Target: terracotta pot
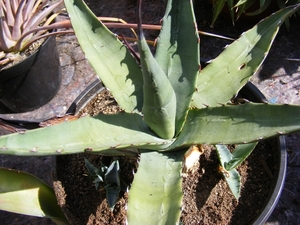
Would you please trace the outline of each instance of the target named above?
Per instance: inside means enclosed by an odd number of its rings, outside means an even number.
[[[31,111],[44,105],[54,97],[58,91],[61,83],[61,76],[59,59],[58,50],[57,51],[55,36],[53,36],[46,39],[46,41],[41,45],[39,49],[30,56],[21,62],[7,69],[0,70],[0,101],[3,105],[2,107],[7,113],[14,112],[14,113]]]
[[[276,180],[275,185],[270,189],[272,190],[269,195],[268,200],[265,204],[265,207],[261,209],[257,209],[260,213],[251,224],[256,224],[254,225],[262,224],[266,221],[272,212],[276,205],[280,196],[284,183],[286,171],[286,166],[287,160],[285,140],[284,137],[277,138],[278,142],[278,146],[277,151],[274,155],[278,155],[277,159],[276,167],[278,170],[274,175],[274,179]],[[69,174],[74,172],[70,171],[64,171],[66,164],[70,158],[66,155],[67,156],[57,156],[55,163],[55,168],[59,167],[60,169],[56,170],[54,176],[54,184],[57,197],[58,196],[62,196],[61,190],[64,189],[64,185],[68,183],[68,181],[59,181],[59,173],[64,173]],[[266,102],[266,99],[263,95],[252,83],[248,83],[240,92],[240,95],[252,101],[259,102]],[[78,221],[78,214],[82,214],[77,212],[77,215],[73,214],[71,208],[69,208],[70,202],[65,198],[62,202],[60,197],[59,201],[61,204],[62,208],[65,213],[67,218],[69,218],[71,224],[76,224]],[[92,87],[89,87],[90,93],[86,93],[88,97],[85,100],[85,96],[81,96],[74,104],[70,110],[70,112],[77,112],[82,104],[85,105],[86,100],[90,101],[90,98],[97,93],[96,89]],[[92,203],[90,197],[85,200],[91,203],[91,213],[95,213],[97,203]],[[92,187],[89,191],[94,191],[93,188],[92,183],[86,187]],[[91,218],[83,218],[86,222]],[[66,193],[62,192],[68,196],[68,192],[65,188]],[[83,156],[76,156],[79,157],[83,158]],[[83,193],[83,198],[86,197]],[[80,198],[77,194],[76,197]],[[98,192],[97,195],[101,193]]]

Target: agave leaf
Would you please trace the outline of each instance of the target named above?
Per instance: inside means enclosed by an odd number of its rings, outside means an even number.
[[[259,14],[266,10],[269,6],[272,1],[273,0],[269,0],[265,1],[260,1],[260,6],[257,10],[250,12],[244,13],[249,16],[254,16]]]
[[[243,3],[239,5],[237,3],[235,7],[238,8],[236,15],[236,20],[239,19],[240,16],[244,13],[245,13],[248,8],[252,6],[250,5],[252,5],[258,0],[245,0],[247,1],[242,1]]]
[[[113,161],[107,170],[106,174],[105,175],[105,182],[109,184],[110,183],[116,184],[119,188],[120,187],[120,183],[119,172],[120,168],[119,166],[119,162],[120,161],[116,160],[114,161]]]
[[[33,11],[34,7],[35,3],[36,5],[36,1],[30,0],[26,2],[23,12],[23,19],[25,22],[26,20],[25,25],[27,21],[28,21],[31,15],[34,10]]]
[[[7,22],[6,20],[5,22],[2,12],[2,10],[0,10],[0,49],[5,51],[10,49],[12,45],[13,46],[14,46],[16,42],[11,40],[11,36]]]
[[[237,146],[232,153],[229,150],[225,145],[216,145],[216,147],[218,154],[221,166],[220,168],[223,169],[219,172],[222,172],[226,181],[227,181],[229,187],[236,199],[239,199],[240,195],[241,182],[239,173],[238,172],[235,168],[243,162],[251,153],[254,149],[258,142],[253,142],[255,143],[242,144]]]
[[[23,0],[19,2],[19,5],[16,14],[14,23],[12,29],[12,40],[16,41],[20,38],[21,34],[21,31],[22,27],[21,27],[23,23],[23,9],[25,5],[25,1]]]
[[[114,207],[118,197],[121,190],[120,175],[119,176],[120,171],[119,162],[120,161],[116,160],[112,162],[112,163],[109,167],[105,175],[105,183],[108,184],[104,187],[106,191],[106,195],[108,203],[109,206],[112,211]]]
[[[175,93],[171,84],[162,69],[154,58],[148,45],[146,41],[142,30],[141,13],[141,1],[139,1],[138,30],[138,43],[143,76],[144,80],[144,97],[143,112],[144,120],[149,127],[160,137],[167,139],[169,139],[173,137],[175,133],[176,99]]]
[[[181,201],[183,196],[181,182],[182,158],[185,151],[181,151],[166,153],[159,153],[155,151],[149,152],[141,152],[140,161],[138,170],[134,177],[134,180],[131,188],[129,192],[128,213],[128,222],[130,225],[141,224],[145,225],[162,224],[177,224],[180,216],[180,211]]]
[[[181,133],[177,139],[167,150],[170,150],[176,147],[188,146],[199,143],[218,144],[235,144],[253,142],[273,136],[298,131],[300,128],[300,106],[294,105],[273,105],[257,103],[248,103],[243,105],[226,105],[218,107],[210,107],[198,110],[199,109],[190,110],[184,127]]]
[[[237,167],[239,165],[249,156],[256,146],[258,142],[253,142],[255,143],[242,144],[237,146],[232,153],[232,156],[230,160],[226,162],[225,162],[224,166],[226,170],[230,170]]]
[[[120,186],[113,186],[111,187],[105,187],[106,192],[106,196],[108,203],[109,206],[111,210],[113,210],[116,202],[118,199],[119,194],[121,190]]]
[[[157,61],[169,79],[175,91],[176,97],[176,135],[180,132],[189,107],[192,96],[196,86],[196,79],[199,71],[200,65],[199,39],[192,5],[193,1],[172,0],[174,1],[168,1],[167,9],[163,18],[162,28],[157,43],[157,49],[155,57]]]
[[[263,20],[247,32],[243,33],[241,37],[230,45],[215,59],[200,72],[197,83],[197,90],[194,95],[193,102],[193,107],[202,108],[206,105],[211,106],[216,106],[221,103],[225,103],[238,93],[239,90],[246,84],[249,79],[257,70],[264,60],[268,53],[272,43],[283,21],[296,11],[300,7],[300,3],[296,5],[286,8],[277,12],[271,16]]]
[[[11,212],[34,216],[41,217],[46,217],[52,219],[55,223],[59,225],[63,225],[68,224],[67,220],[61,210],[57,203],[57,200],[53,190],[46,184],[35,176],[22,172],[4,168],[0,168],[0,209]]]
[[[227,161],[228,162],[232,158],[231,154],[227,147],[224,145],[216,145],[216,148],[220,162],[221,166],[220,165],[221,171],[219,170],[223,175],[231,191],[236,199],[238,200],[240,196],[241,182],[240,176],[237,170],[235,169],[227,170],[224,168]]]
[[[228,0],[216,0],[214,4],[213,11],[213,16],[211,26],[213,27],[215,22],[217,19],[225,4],[225,2]]]
[[[74,31],[82,49],[86,56],[90,56],[87,59],[94,69],[101,80],[110,91],[111,91],[121,108],[128,112],[136,110],[141,111],[143,102],[143,80],[141,71],[136,61],[124,45],[118,40],[116,36],[105,27],[88,8],[82,0],[65,0],[65,5],[69,14]]]
[[[0,154],[29,155],[52,155],[77,153],[86,151],[93,152],[100,152],[109,155],[133,155],[132,151],[123,149],[128,147],[132,148],[136,147],[157,150],[166,147],[171,144],[174,140],[166,140],[156,137],[144,122],[141,116],[136,114],[119,113],[121,114],[107,115],[101,114],[94,117],[84,117],[77,120],[58,124],[53,126],[27,131],[23,134],[17,133],[0,137]]]
[[[232,21],[232,24],[235,25],[235,9],[233,9],[234,5],[234,0],[227,0],[227,6],[229,9],[230,16]]]
[[[295,4],[297,2],[292,3],[291,1],[286,1],[286,2],[283,0],[276,0],[276,2],[279,8],[281,9],[285,8],[287,3],[291,4]],[[289,24],[289,19],[287,19],[285,20],[285,24],[287,28],[288,29],[289,29],[290,23]],[[297,1],[298,4],[300,1]],[[298,9],[298,13],[300,12]]]
[[[87,169],[89,173],[92,177],[96,177],[102,182],[103,182],[103,178],[101,177],[104,177],[105,173],[105,171],[108,169],[104,167],[104,169],[101,165],[101,169],[99,169],[92,164],[87,158],[84,158],[85,166]]]
[[[239,0],[235,5],[234,7],[237,7],[246,3],[248,0]]]

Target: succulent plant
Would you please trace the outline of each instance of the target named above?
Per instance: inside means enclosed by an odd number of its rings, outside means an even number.
[[[48,31],[47,29],[45,30],[40,29],[40,30],[36,32],[36,28],[44,27],[52,23],[55,18],[55,14],[51,15],[54,9],[58,7],[63,1],[61,0],[49,5],[49,0],[44,1],[38,0],[1,0],[0,3],[0,51],[9,52],[19,52],[23,50],[39,38],[42,38],[44,33]]]
[[[108,167],[101,163],[100,168],[99,168],[95,166],[86,158],[84,158],[85,164],[86,167],[89,173],[94,179],[95,186],[97,191],[100,187],[106,190],[106,194],[109,207],[110,207],[112,211],[114,207],[119,195],[120,191],[126,191],[126,185],[122,181],[120,178],[120,170],[119,161],[116,159],[111,163],[109,167]]]
[[[180,0],[168,0],[161,31],[158,39],[156,52],[153,56],[144,38],[141,23],[141,15],[138,16],[138,39],[141,67],[128,49],[93,14],[81,0],[65,0],[65,5],[70,16],[73,28],[80,44],[87,58],[104,84],[111,92],[123,111],[117,114],[110,115],[100,114],[92,117],[88,116],[72,121],[48,127],[0,137],[0,154],[6,154],[30,156],[70,154],[82,152],[88,152],[107,155],[132,155],[131,148],[137,148],[140,155],[138,169],[129,192],[128,224],[178,224],[182,197],[182,163],[184,154],[192,146],[205,143],[217,145],[221,163],[225,176],[250,154],[257,141],[270,137],[300,130],[300,106],[247,102],[243,104],[232,104],[231,100],[248,81],[251,76],[256,72],[266,57],[282,22],[299,8],[300,4],[288,7],[263,20],[230,45],[204,68],[200,69],[199,39],[193,9],[192,1]],[[240,148],[229,154],[226,150],[224,144],[239,144]]]
[[[214,8],[213,13],[212,23],[211,26],[213,26],[224,7],[226,7],[225,4],[227,4],[227,6],[233,25],[234,25],[236,20],[237,20],[244,14],[248,16],[256,16],[262,13],[272,4],[274,4],[274,1],[270,0],[217,0],[212,0],[213,8]],[[299,0],[290,0],[286,1],[282,0],[276,0],[275,3],[278,7],[280,9],[282,9],[289,5],[291,5],[296,4],[300,2]],[[257,5],[255,9],[254,7],[254,11],[251,11],[251,7],[256,3]],[[289,26],[288,18],[286,21],[287,26]]]

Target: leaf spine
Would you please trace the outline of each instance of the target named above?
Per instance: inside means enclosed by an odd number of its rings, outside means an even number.
[[[37,147],[35,147],[31,150],[29,151],[35,153],[37,152]]]

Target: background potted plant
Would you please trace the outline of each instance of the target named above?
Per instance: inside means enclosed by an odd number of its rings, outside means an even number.
[[[233,26],[238,19],[243,19],[244,22],[256,22],[260,20],[274,12],[280,9],[282,9],[289,5],[293,5],[294,4],[299,3],[299,0],[290,0],[286,1],[280,0],[273,1],[269,0],[257,1],[259,0],[241,0],[237,1],[229,0],[212,0],[211,2],[213,6],[213,15],[212,22],[211,26],[215,26],[214,25],[221,12],[225,14],[230,16]],[[288,26],[290,20],[286,19],[286,25]]]
[[[266,56],[282,21],[297,10],[300,5],[287,8],[266,19],[244,34],[206,67],[199,72],[199,43],[191,3],[186,1],[174,2],[169,0],[155,58],[151,54],[139,26],[139,42],[142,70],[128,51],[104,25],[97,20],[81,1],[66,1],[66,7],[71,16],[73,27],[85,54],[94,56],[89,58],[96,71],[102,71],[99,75],[104,83],[109,88],[124,112],[113,115],[98,115],[94,117],[86,117],[46,128],[0,137],[1,154],[38,155],[68,154],[86,151],[94,153],[122,155],[131,154],[126,148],[138,148],[140,155],[139,167],[129,193],[128,214],[128,222],[132,224],[159,223],[172,224],[178,222],[182,197],[181,186],[181,168],[183,156],[189,147],[199,143],[223,144],[255,142],[268,137],[299,130],[299,121],[297,117],[300,106],[247,103],[238,105],[227,104],[246,83],[248,79],[258,68]],[[230,175],[234,170],[226,167],[225,163],[230,165],[233,161],[220,156],[222,169]],[[243,156],[237,162],[243,161],[256,144],[248,144]],[[9,188],[9,183],[0,182]],[[85,42],[88,36],[91,42]]]
[[[48,0],[44,1],[38,0],[1,0],[0,5],[0,52],[1,56],[0,61],[0,100],[2,108],[4,112],[23,112],[32,110],[41,106],[50,100],[55,95],[59,88],[61,80],[58,52],[56,46],[55,37],[49,38],[44,42],[45,38],[56,34],[55,27],[49,26],[58,14],[53,12],[61,6],[63,0],[53,2]]]

